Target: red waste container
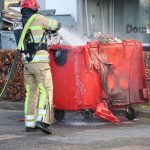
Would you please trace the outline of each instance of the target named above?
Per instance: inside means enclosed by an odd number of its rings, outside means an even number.
[[[98,116],[108,120],[112,122],[119,122],[119,120],[109,111],[108,106],[112,108],[115,107],[124,107],[129,106],[128,108],[132,108],[131,106],[132,104],[148,102],[148,99],[146,83],[144,62],[142,52],[142,47],[140,43],[133,41],[124,41],[123,43],[101,44],[97,42],[91,42],[84,46],[73,47],[64,45],[54,45],[49,48],[50,58],[51,56],[51,62],[50,64],[52,73],[54,88],[54,105],[58,119],[63,119],[64,115],[64,110],[83,110],[84,117],[88,117],[92,116],[93,112]],[[131,116],[128,112],[128,119],[134,119],[134,110],[130,109]]]
[[[100,78],[101,80],[101,84],[103,92],[102,98],[107,98],[111,100],[111,103],[112,107],[120,107],[126,105],[134,104],[139,103],[143,103],[148,102],[148,94],[146,80],[145,72],[145,68],[142,50],[142,44],[133,40],[129,41],[123,41],[123,43],[101,44],[99,44],[89,43],[88,46],[91,58],[93,61],[94,66],[101,77]]]
[[[94,66],[98,73],[99,73],[101,82],[101,99],[105,99],[107,102],[110,108],[114,108],[125,107],[127,108],[126,117],[131,120],[135,118],[136,113],[134,109],[132,107],[133,104],[143,103],[147,103],[148,101],[148,92],[147,88],[145,72],[145,68],[142,50],[142,43],[140,42],[136,42],[135,40],[132,40],[128,41],[123,41],[122,43],[100,44],[94,43],[90,43],[88,44],[89,54]]]
[[[87,59],[85,53],[86,49],[83,48],[85,47],[71,47],[63,45],[61,46],[52,46],[50,47],[50,51],[51,63],[50,63],[54,85],[54,102],[55,108],[63,110],[78,110],[91,108],[92,109],[96,109],[96,107],[99,101],[101,96],[100,87],[100,82],[99,77],[95,71],[93,70],[95,69],[89,69],[86,60]]]

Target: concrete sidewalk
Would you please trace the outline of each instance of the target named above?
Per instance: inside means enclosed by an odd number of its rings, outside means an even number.
[[[123,124],[113,124],[106,122],[101,121],[95,118],[91,121],[87,121],[83,119],[81,113],[73,112],[67,114],[65,121],[60,123],[57,122],[52,125],[52,129],[53,135],[46,135],[40,131],[33,132],[29,133],[25,132],[24,122],[18,120],[24,116],[23,111],[0,109],[0,150],[28,150],[26,149],[35,150],[94,150],[137,150],[150,150],[150,119],[148,118],[140,118],[133,121],[129,121],[123,117],[124,121]],[[8,108],[11,106],[12,109],[21,109],[21,104],[17,105],[16,102],[6,103],[0,103],[0,104]]]
[[[9,101],[4,100],[0,101],[0,109],[14,110],[24,110],[24,102],[11,102]]]

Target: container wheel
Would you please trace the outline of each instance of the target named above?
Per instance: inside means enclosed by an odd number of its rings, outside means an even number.
[[[135,109],[131,107],[127,107],[126,110],[126,118],[129,120],[134,120],[136,117],[137,116],[136,113]]]
[[[85,119],[92,119],[93,117],[93,110],[89,109],[84,109],[86,110],[82,110],[81,112],[83,115]]]
[[[54,109],[54,118],[58,121],[60,122],[64,120],[65,116],[65,114],[64,110],[62,110]]]

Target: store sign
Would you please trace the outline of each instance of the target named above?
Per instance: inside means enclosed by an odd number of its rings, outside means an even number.
[[[126,33],[147,33],[148,29],[145,27],[140,27],[134,26],[127,24],[126,27]]]

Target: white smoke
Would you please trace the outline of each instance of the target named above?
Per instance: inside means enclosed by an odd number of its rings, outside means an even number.
[[[65,44],[73,46],[77,46],[86,45],[88,40],[86,37],[82,36],[79,34],[75,32],[73,32],[63,28],[61,28],[58,32],[62,38],[62,43]]]

